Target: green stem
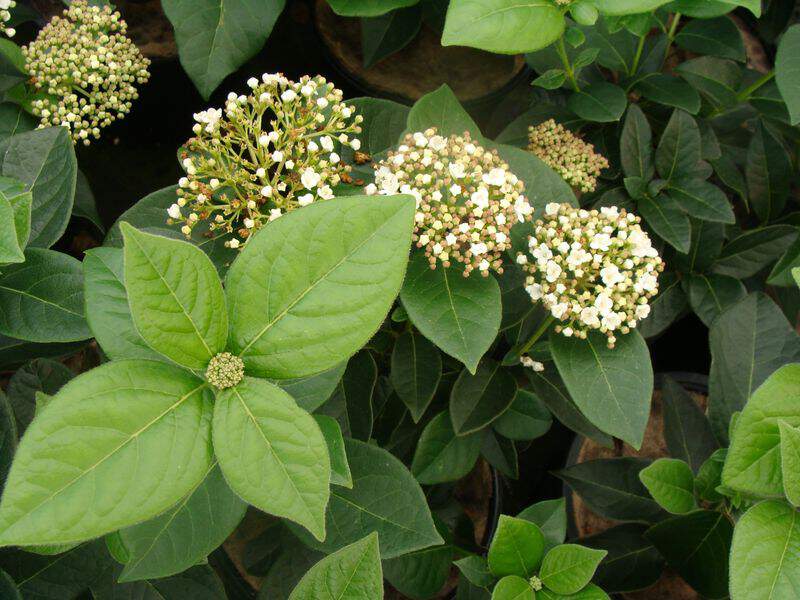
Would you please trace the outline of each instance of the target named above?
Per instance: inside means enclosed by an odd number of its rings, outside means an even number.
[[[576,91],[580,91],[580,88],[575,77],[573,69],[566,52],[566,49],[563,34],[559,39],[556,47],[563,66],[566,73],[575,92]]]
[[[640,37],[636,52],[632,66],[629,75],[634,76],[638,69],[640,60],[642,55],[647,35],[644,35]]]
[[[665,60],[669,56],[669,52],[675,37],[676,32],[682,16],[680,12],[675,12],[670,27],[667,33],[668,38],[664,56]]]
[[[749,86],[736,95],[739,102],[746,102],[752,94],[775,77],[775,71],[773,70],[765,74]]]
[[[539,326],[532,336],[520,350],[518,353],[521,356],[528,352],[535,343],[549,328],[556,319],[551,315],[549,315]]]

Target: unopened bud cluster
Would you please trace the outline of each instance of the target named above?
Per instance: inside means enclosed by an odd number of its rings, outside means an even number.
[[[100,129],[125,116],[138,96],[137,84],[144,84],[149,78],[148,67],[150,63],[126,35],[127,25],[118,12],[114,11],[108,6],[90,6],[86,0],[74,0],[61,16],[56,16],[43,28],[32,43],[22,49],[32,84],[40,94],[32,103],[32,110],[41,120],[41,126],[64,126],[69,128],[73,140],[88,145],[91,137],[99,138]]]
[[[389,153],[387,158],[376,165],[375,183],[367,186],[366,193],[388,195],[400,193],[414,195],[417,203],[413,238],[418,248],[423,248],[432,268],[436,268],[438,262],[447,267],[454,263],[462,263],[464,277],[476,269],[487,277],[490,269],[502,274],[503,253],[511,247],[510,230],[515,223],[530,219],[533,209],[524,195],[524,184],[494,150],[487,150],[472,140],[469,133],[444,137],[432,129],[407,135],[397,149]]]
[[[615,207],[587,210],[564,204],[547,204],[545,216],[534,224],[534,235],[530,236],[528,244],[531,258],[526,254],[518,254],[517,261],[527,271],[526,290],[534,301],[541,301],[554,317],[559,320],[555,330],[566,336],[587,337],[588,332],[595,330],[607,335],[609,347],[614,347],[617,333],[626,334],[651,312],[649,301],[658,291],[658,276],[665,266],[646,232],[641,229],[639,217]]]
[[[556,123],[552,118],[540,124],[529,128],[529,144],[528,149],[554,170],[571,186],[585,192],[590,192],[596,190],[597,178],[603,169],[608,168],[609,164],[607,159],[600,154],[595,152],[593,145],[585,142],[562,125]]]
[[[13,0],[0,0],[0,31],[9,37],[13,37],[16,32],[14,28],[6,26],[6,24],[11,18],[10,9],[16,7],[16,2]]]
[[[332,186],[348,180],[351,167],[343,162],[338,152],[343,145],[359,151],[362,117],[355,114],[355,108],[342,101],[343,93],[321,76],[305,76],[295,83],[280,74],[264,74],[261,79],[251,78],[246,82],[252,91],[247,95],[229,94],[224,109],[210,108],[195,115],[194,135],[186,144],[180,159],[187,175],[179,180],[178,202],[170,207],[168,223],[181,223],[182,232],[188,236],[199,222],[207,221],[210,232],[233,233],[226,246],[239,249],[259,227],[291,210],[333,197]]]
[[[211,359],[207,367],[206,374],[206,380],[213,386],[219,389],[226,389],[236,385],[244,378],[244,364],[241,358],[228,352],[224,352],[216,355]]]

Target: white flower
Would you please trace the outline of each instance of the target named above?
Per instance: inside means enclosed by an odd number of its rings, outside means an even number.
[[[474,256],[478,256],[482,255],[486,253],[488,249],[485,243],[480,242],[474,243],[470,245],[470,250]]]
[[[542,298],[542,286],[534,283],[529,285],[525,288],[528,293],[534,302]]]
[[[326,108],[328,105],[328,100],[324,97],[319,97],[316,101],[317,106],[322,109]]]
[[[311,190],[317,186],[321,180],[321,176],[312,169],[313,168],[307,167],[301,176],[301,182],[306,189]]]
[[[290,89],[286,89],[281,95],[281,100],[285,102],[290,102],[296,99],[297,98],[297,94],[292,90]]]
[[[373,183],[369,183],[365,188],[365,193],[368,195],[372,195],[376,194],[378,190],[376,185]]]
[[[334,144],[332,139],[328,136],[322,136],[319,141],[323,149],[327,152],[331,152],[334,148]]]
[[[556,281],[561,274],[562,269],[556,262],[551,261],[547,263],[546,270],[546,278],[548,282],[552,282]]]
[[[259,83],[258,79],[254,77],[252,77],[247,80],[247,84],[250,88],[254,89],[258,87]]]
[[[599,233],[595,235],[590,243],[590,248],[595,250],[608,251],[611,244],[611,238],[608,234],[604,233]]]
[[[249,218],[244,218],[243,223],[246,228],[251,229],[255,226],[255,222],[253,219]]]
[[[569,306],[567,303],[556,303],[550,309],[551,313],[555,318],[559,319],[567,313]]]
[[[459,163],[455,163],[451,162],[448,166],[449,174],[455,179],[462,179],[466,173],[464,164]]]
[[[167,210],[169,217],[176,219],[182,219],[182,214],[180,208],[177,204],[172,204]]]
[[[488,191],[485,187],[481,187],[471,194],[471,201],[479,208],[484,209],[488,207],[489,203],[489,196]]]
[[[270,141],[270,137],[266,134],[261,134],[263,135],[259,136],[258,141],[259,145],[266,146],[268,145]]]
[[[482,176],[482,181],[488,185],[492,185],[498,187],[502,186],[505,182],[506,174],[505,170],[501,168],[493,168],[487,173]]]
[[[261,192],[262,196],[266,197],[270,197],[273,192],[273,188],[269,185],[265,185],[267,186],[262,187]]]
[[[558,203],[548,203],[545,207],[545,212],[547,216],[552,216],[558,213],[560,209],[561,205]]]
[[[599,312],[601,316],[606,316],[612,312],[613,306],[613,301],[608,294],[603,293],[598,295],[594,303],[594,305]]]
[[[361,147],[361,143],[359,139],[352,139],[350,143],[351,148],[356,151],[360,150]]]
[[[284,159],[284,153],[281,151],[275,150],[271,155],[272,160],[275,162],[282,162]]]
[[[321,199],[327,200],[333,198],[334,194],[330,186],[325,185],[318,188],[318,194]]]
[[[340,161],[340,157],[337,153],[333,152],[335,153],[331,153],[329,158],[332,165],[333,164],[338,164]]]
[[[651,308],[649,304],[640,304],[635,308],[636,317],[640,320],[647,318],[650,314]]]
[[[271,209],[269,215],[269,220],[270,222],[278,218],[282,215],[282,213],[281,209]]]
[[[234,238],[233,238],[227,242],[227,244],[230,248],[235,249],[239,247],[240,243],[238,239]]]

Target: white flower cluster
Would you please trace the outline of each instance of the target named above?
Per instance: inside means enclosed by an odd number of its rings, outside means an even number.
[[[32,103],[32,110],[41,120],[41,126],[63,126],[68,128],[75,142],[90,143],[90,137],[99,138],[100,129],[125,116],[138,96],[136,85],[145,83],[149,78],[148,67],[150,63],[126,35],[127,25],[120,15],[108,6],[90,6],[86,0],[73,0],[62,16],[56,16],[40,31],[36,39],[22,50],[26,60],[26,68],[36,89],[40,92]]]
[[[476,269],[486,277],[490,269],[502,274],[503,252],[511,247],[510,230],[515,223],[530,219],[533,209],[524,195],[524,184],[494,150],[488,150],[472,141],[469,133],[444,137],[433,128],[407,135],[398,148],[376,166],[375,183],[367,186],[366,193],[388,195],[400,193],[413,195],[417,200],[416,225],[413,238],[418,248],[423,248],[432,268],[436,268],[437,260],[447,267],[456,262],[464,265],[464,277]]]
[[[552,202],[546,206],[546,215],[535,223],[534,235],[529,238],[530,259],[527,254],[518,254],[517,261],[527,272],[526,289],[534,301],[541,300],[552,316],[561,321],[555,329],[564,335],[585,338],[592,329],[607,335],[609,348],[614,346],[617,332],[625,334],[650,313],[649,300],[658,292],[658,276],[665,266],[646,232],[641,229],[639,217],[615,207],[587,210]]]
[[[342,101],[343,93],[321,76],[303,77],[296,83],[279,74],[265,74],[259,79],[252,77],[246,82],[251,90],[249,95],[229,93],[224,109],[211,108],[195,114],[194,136],[187,143],[180,159],[187,175],[179,180],[178,201],[168,209],[168,223],[182,222],[182,233],[188,236],[199,221],[209,221],[209,229],[237,235],[226,243],[229,247],[238,248],[261,226],[296,208],[334,197],[332,187],[343,181],[348,182],[350,166],[345,164],[337,151],[343,145],[359,151],[361,142],[354,136],[361,132],[363,117],[355,114],[355,109]]]
[[[0,31],[9,37],[13,37],[16,32],[14,28],[5,26],[6,24],[11,18],[10,9],[16,7],[16,2],[13,0],[0,0]]]

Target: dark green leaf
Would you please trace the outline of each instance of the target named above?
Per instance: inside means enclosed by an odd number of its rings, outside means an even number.
[[[640,108],[635,104],[631,104],[628,109],[620,140],[620,152],[623,171],[627,177],[637,177],[649,181],[654,173],[652,141],[652,132],[646,117]]]
[[[415,423],[419,421],[432,400],[441,378],[442,364],[441,357],[436,347],[424,337],[412,330],[404,333],[396,340],[391,359],[391,369],[390,376],[394,390],[408,408]]]
[[[661,194],[654,199],[646,196],[639,199],[637,206],[641,215],[654,232],[680,252],[686,253],[690,250],[691,242],[691,228],[689,219],[675,200],[667,194]]]
[[[683,27],[675,38],[675,42],[679,47],[701,55],[708,55],[731,59],[741,62],[745,62],[745,48],[739,29],[730,18],[724,16],[713,19],[703,20],[692,20]]]
[[[656,151],[655,162],[659,175],[664,179],[672,181],[676,179],[692,176],[701,157],[701,140],[700,131],[695,120],[686,112],[676,109],[673,113],[661,137]]]
[[[791,160],[786,150],[782,144],[760,120],[756,125],[756,129],[748,148],[746,168],[746,177],[750,202],[756,213],[762,222],[767,222],[777,217],[784,208],[789,191],[791,167]]]
[[[713,268],[715,272],[743,279],[753,276],[774,261],[789,248],[798,236],[797,228],[786,225],[772,225],[744,232],[727,244],[714,264]]]
[[[490,359],[485,359],[479,364],[474,376],[466,371],[462,371],[452,388],[450,396],[450,413],[455,433],[460,436],[475,432],[490,424],[507,410],[514,400],[517,389],[514,379],[510,373],[498,363]]]
[[[735,222],[735,217],[728,198],[719,188],[708,182],[701,179],[688,178],[690,179],[679,179],[671,181],[668,188],[669,194],[691,217],[701,220],[725,223],[731,224]]]
[[[793,25],[783,35],[778,46],[775,62],[776,81],[791,116],[791,123],[794,125],[800,122],[800,25]]]
[[[36,408],[36,393],[41,392],[53,396],[70,380],[74,377],[74,373],[62,363],[44,358],[40,358],[32,361],[16,371],[9,381],[7,389],[8,400],[13,411],[17,429],[21,435],[31,422],[34,416]]]
[[[706,326],[710,327],[716,318],[729,307],[733,305],[746,295],[746,290],[744,286],[738,279],[725,275],[711,274],[707,275],[690,273],[684,277],[684,289],[690,305],[694,311]]]
[[[526,390],[518,389],[511,405],[493,424],[494,429],[503,436],[512,440],[524,441],[536,439],[547,432],[552,424],[552,415],[542,401],[534,394]]]
[[[696,402],[682,386],[669,376],[663,378],[661,401],[664,421],[663,426],[663,432],[669,454],[673,457],[685,461],[696,474],[702,465],[713,453],[718,447],[707,418]]]
[[[433,418],[425,427],[418,442],[410,470],[421,484],[434,484],[458,480],[471,471],[478,457],[481,447],[481,435],[477,433],[458,437],[453,430],[449,414],[445,411]]]
[[[665,560],[650,542],[643,537],[647,527],[637,524],[629,523],[613,527],[595,535],[579,540],[582,545],[605,550],[609,553],[598,568],[594,579],[595,583],[609,593],[630,592],[650,587],[661,577]]]
[[[682,62],[675,70],[684,79],[717,107],[726,108],[732,107],[738,103],[737,93],[741,80],[741,69],[734,61],[713,57],[706,56]]]
[[[568,103],[569,109],[580,117],[588,121],[599,122],[609,122],[618,121],[624,112],[627,105],[627,98],[623,89],[611,83],[602,82],[593,84],[570,96]]]
[[[420,29],[422,21],[422,12],[418,5],[389,12],[377,17],[361,18],[361,37],[363,60],[365,68],[369,67],[407,46],[416,36]]]

